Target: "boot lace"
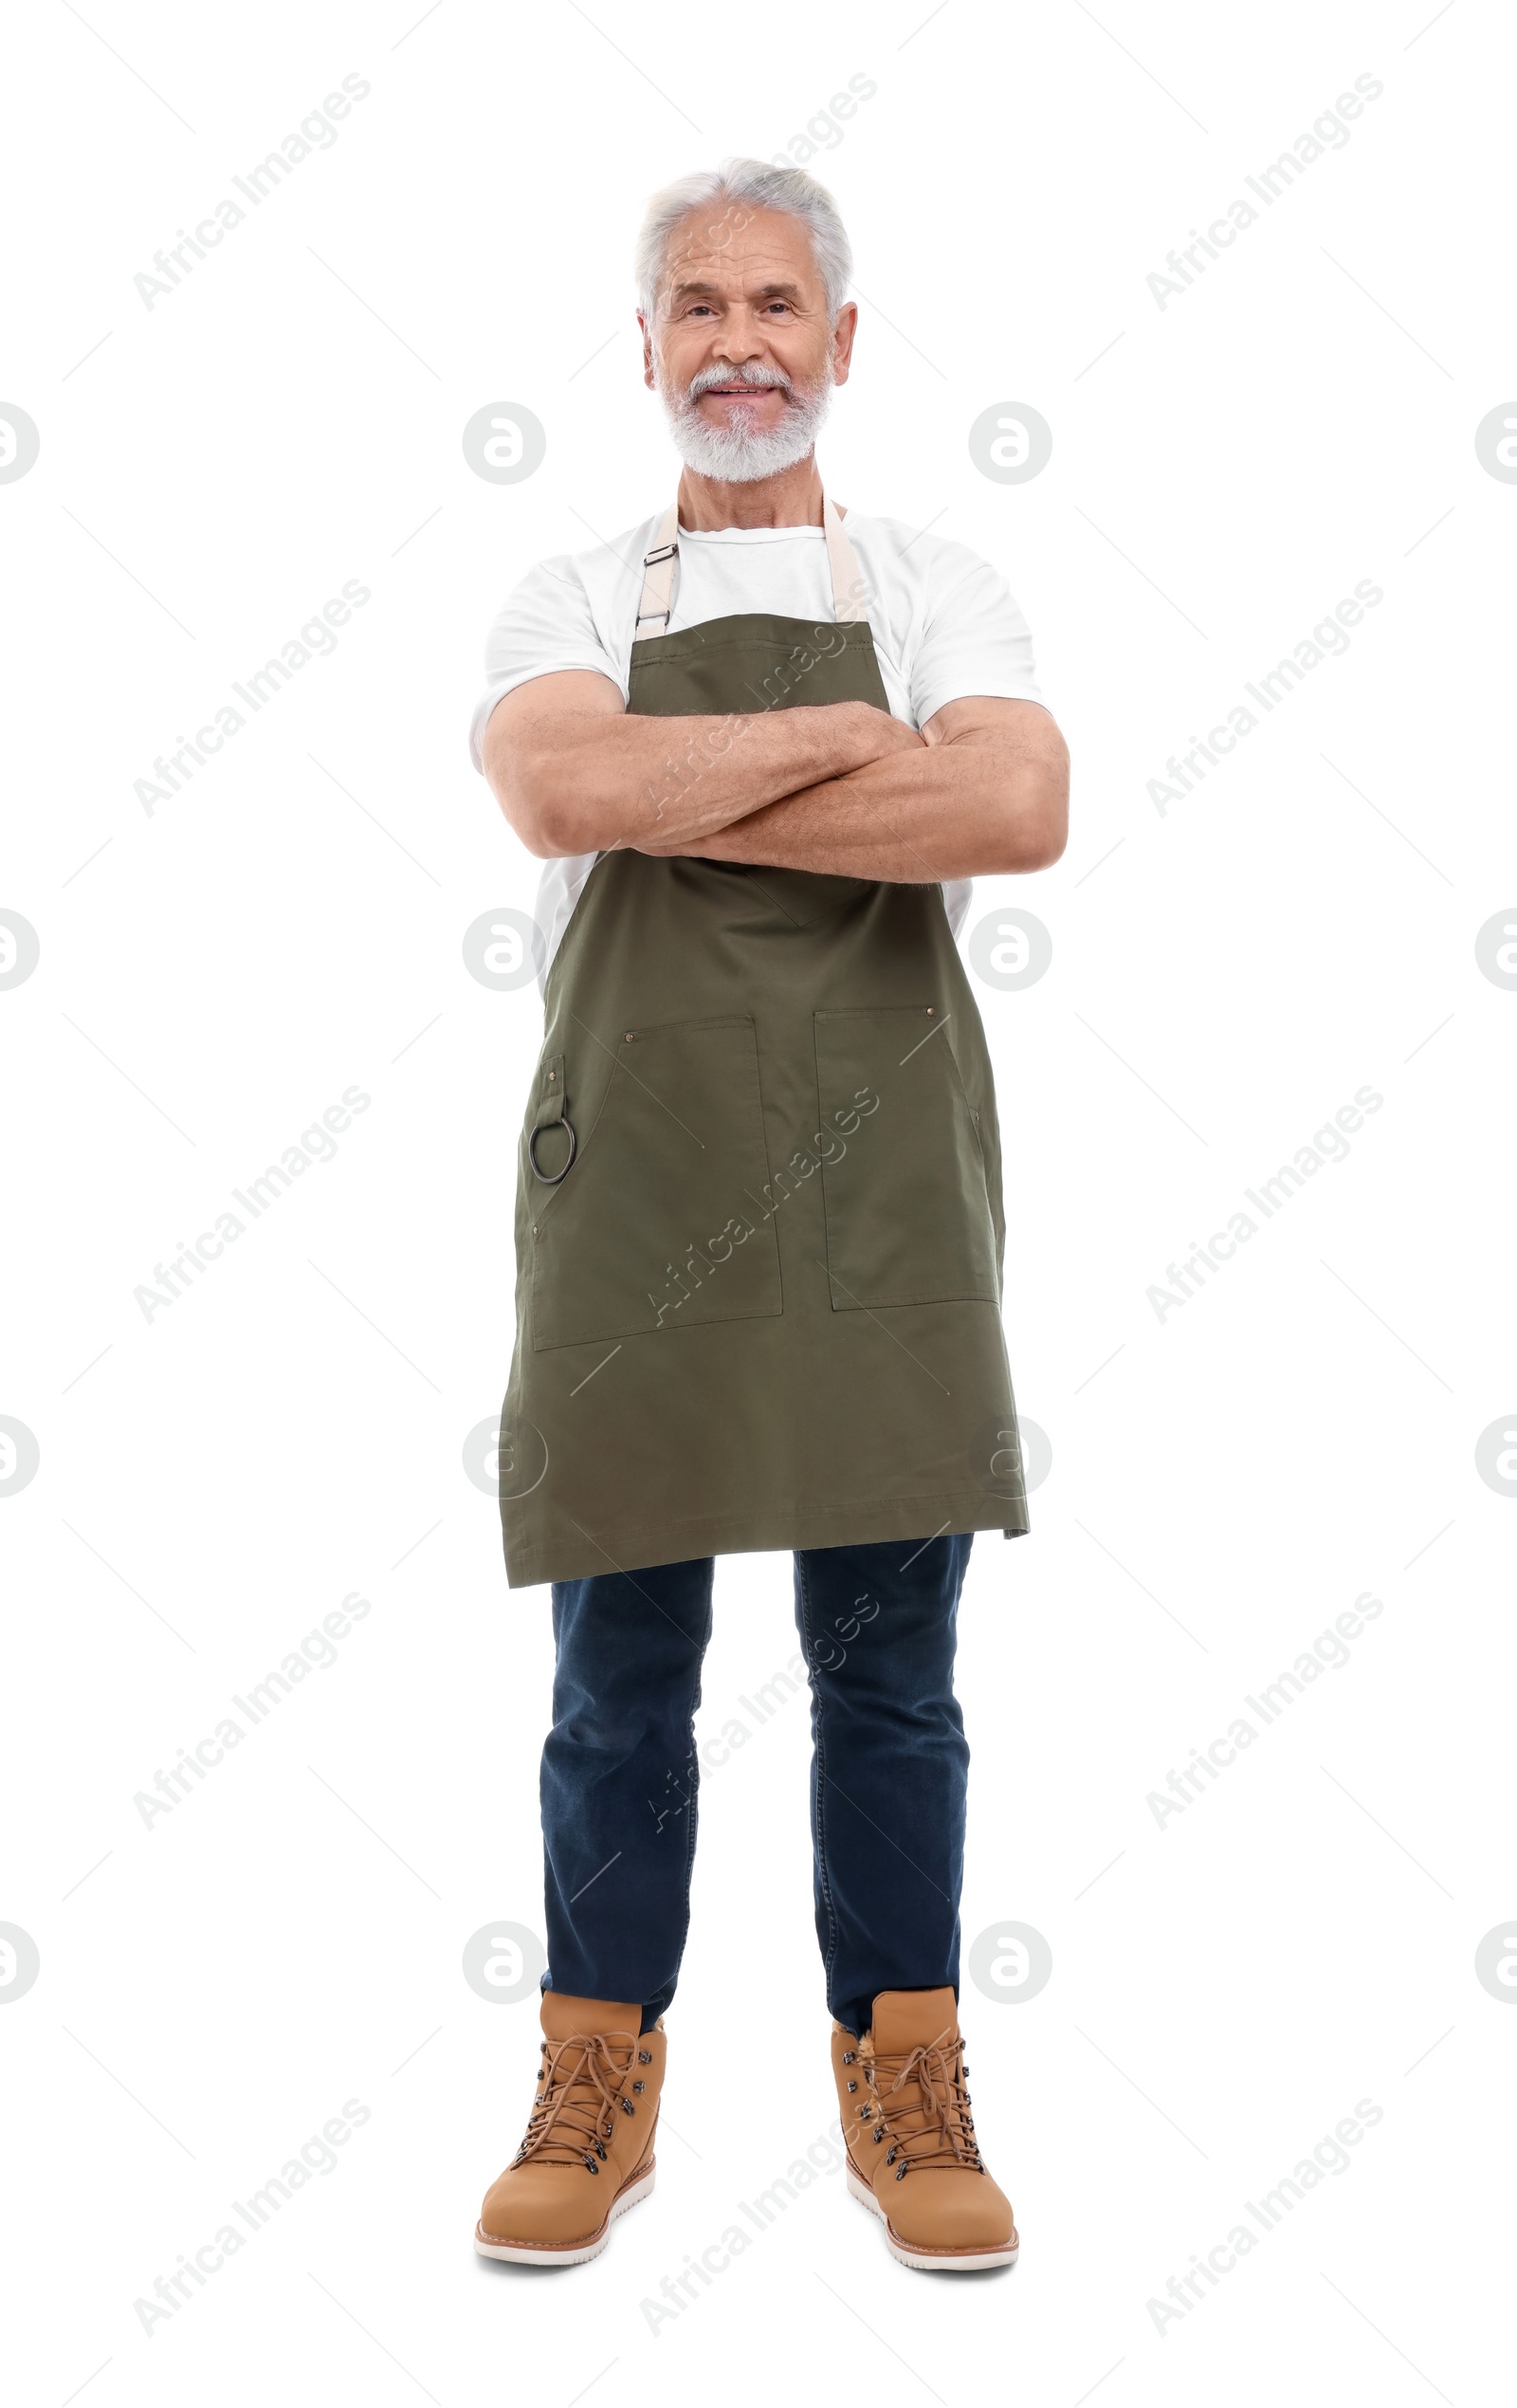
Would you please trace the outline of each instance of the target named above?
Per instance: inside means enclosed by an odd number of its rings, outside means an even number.
[[[636,2036],[630,2033],[576,2034],[542,2044],[539,2088],[525,2135],[513,2161],[514,2167],[533,2159],[558,2164],[581,2162],[594,2175],[607,2158],[607,2143],[612,2137],[616,2113],[635,2114],[637,2108],[625,2088],[634,2064],[651,2063],[650,2053],[638,2049]]]
[[[975,2136],[961,2036],[947,2027],[932,2042],[892,2054],[861,2050],[868,2080],[879,2103],[874,2133],[875,2145],[888,2143],[885,2162],[896,2167],[896,2180],[904,2179],[908,2170],[931,2165],[959,2167],[983,2175],[986,2171]]]

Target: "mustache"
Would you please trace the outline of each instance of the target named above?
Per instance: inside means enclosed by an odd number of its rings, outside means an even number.
[[[793,379],[777,367],[751,361],[741,367],[723,368],[714,364],[697,373],[686,389],[686,400],[692,404],[705,392],[719,386],[741,385],[751,387],[757,391],[777,387],[794,394]]]

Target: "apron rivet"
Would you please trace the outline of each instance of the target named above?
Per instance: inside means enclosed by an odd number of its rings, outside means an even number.
[[[548,1074],[548,1078],[550,1083],[556,1082],[557,1073],[551,1070]]]
[[[624,1041],[629,1042],[634,1041],[634,1033],[628,1031],[625,1035]]]

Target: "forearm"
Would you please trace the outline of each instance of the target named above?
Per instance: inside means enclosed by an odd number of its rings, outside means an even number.
[[[868,764],[915,735],[886,714],[860,703],[791,708],[782,711],[671,717],[596,713],[558,723],[552,746],[536,746],[528,734],[486,752],[486,767],[507,815],[532,851],[549,856],[627,848],[673,853],[692,853],[732,822]]]
[[[691,844],[648,844],[643,850],[689,852],[717,860],[790,868],[896,883],[924,883],[1047,867],[1063,850],[1067,787],[1056,762],[1007,760],[1003,753],[969,744],[942,744],[902,753],[793,793]]]

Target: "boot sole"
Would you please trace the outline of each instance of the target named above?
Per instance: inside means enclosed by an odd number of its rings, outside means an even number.
[[[852,2197],[882,2222],[887,2248],[898,2262],[912,2270],[959,2271],[986,2270],[1016,2264],[1020,2246],[1015,2239],[1007,2247],[986,2251],[951,2251],[936,2252],[914,2249],[898,2238],[872,2189],[866,2185],[850,2165],[847,2171],[848,2187]]]
[[[477,2253],[488,2258],[522,2264],[567,2266],[582,2264],[597,2256],[607,2247],[611,2227],[614,2220],[649,2195],[654,2187],[655,2168],[651,2164],[613,2198],[603,2225],[588,2240],[565,2245],[539,2244],[489,2238],[477,2227],[473,2244]]]

